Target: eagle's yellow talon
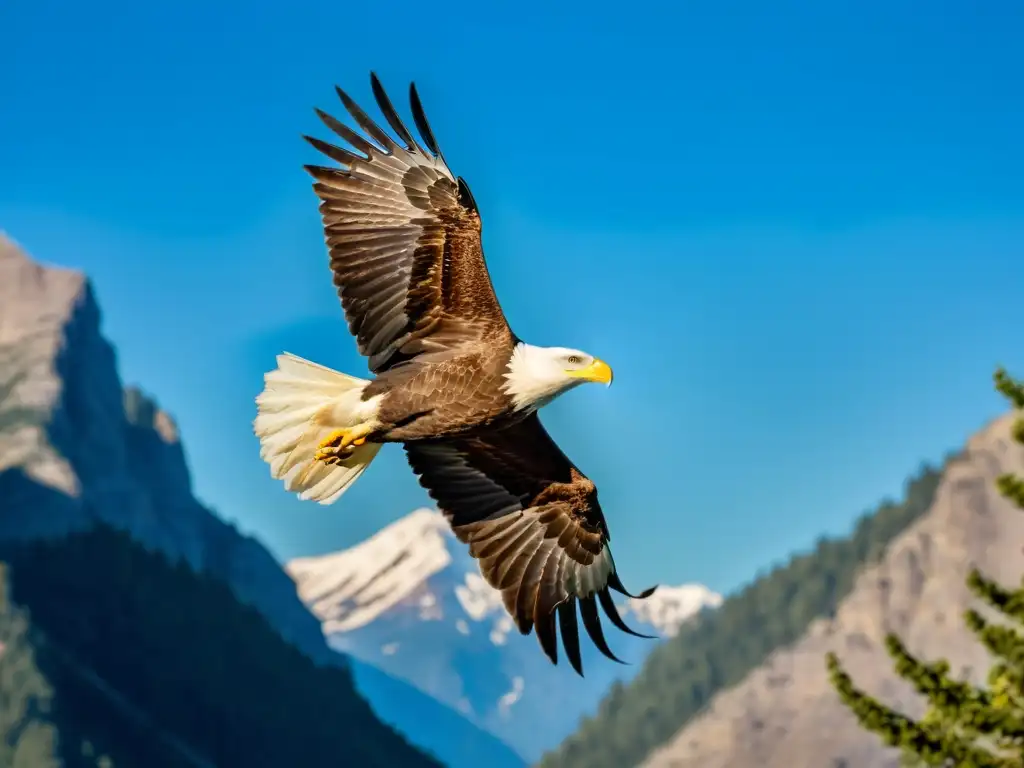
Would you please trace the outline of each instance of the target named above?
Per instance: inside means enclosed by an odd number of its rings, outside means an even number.
[[[321,441],[314,455],[315,460],[331,464],[339,464],[344,461],[354,448],[364,445],[366,441],[366,436],[369,430],[364,427],[358,427],[351,429],[342,429],[334,430],[328,437]]]
[[[330,448],[335,448],[342,447],[348,434],[347,430],[336,430],[327,435],[329,436],[320,442],[317,453],[319,454]]]

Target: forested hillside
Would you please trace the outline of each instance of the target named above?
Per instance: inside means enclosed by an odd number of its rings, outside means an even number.
[[[203,768],[306,766],[439,766],[377,720],[367,703],[355,694],[349,672],[337,667],[319,667],[279,636],[256,610],[240,604],[226,585],[142,547],[124,533],[104,525],[60,539],[33,542],[3,553],[9,565],[10,599],[0,617],[0,676],[0,739],[12,757],[1,764],[26,768],[54,766],[109,768]]]
[[[778,648],[798,640],[815,618],[831,615],[851,589],[856,572],[867,563],[876,561],[892,539],[931,506],[941,477],[941,470],[926,465],[907,483],[902,501],[886,501],[860,518],[852,534],[842,539],[821,539],[810,553],[794,556],[788,562],[756,578],[750,585],[726,599],[719,609],[697,623],[684,627],[677,636],[652,652],[638,676],[629,686],[615,685],[603,701],[596,716],[583,720],[580,729],[555,752],[548,755],[539,763],[542,768],[621,768],[638,765],[652,749],[666,741],[707,704],[715,693],[737,683]]]
[[[56,729],[52,721],[53,688],[38,666],[36,647],[26,612],[11,604],[8,598],[9,579],[6,565],[0,564],[0,766],[38,766],[45,768],[53,767],[58,742]]]

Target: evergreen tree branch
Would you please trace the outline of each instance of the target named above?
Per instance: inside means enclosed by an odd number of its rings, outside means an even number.
[[[1024,383],[1009,376],[1005,370],[1001,367],[995,371],[994,376],[995,388],[1014,405],[1017,409],[1024,409]]]
[[[1009,590],[985,576],[976,568],[970,571],[967,581],[968,588],[979,598],[1008,617],[1024,625],[1024,591],[1019,589]]]
[[[1019,508],[1024,509],[1024,479],[1011,474],[1004,474],[997,479],[997,487],[1000,493],[1012,503]],[[1024,419],[1018,422],[1024,426]]]
[[[1015,408],[1024,410],[1024,382],[1012,378],[1001,368],[995,372],[994,377],[996,389],[1008,399]],[[997,485],[1000,493],[1020,508],[1024,510],[1024,479],[1008,473],[998,478]],[[1012,436],[1018,442],[1024,445],[1024,417],[1016,421],[1012,428]]]
[[[1004,743],[1024,738],[1024,719],[1008,708],[995,706],[993,697],[988,691],[949,677],[949,663],[944,660],[926,664],[913,657],[896,635],[889,635],[886,640],[887,650],[894,659],[897,674],[912,684],[917,691],[928,699],[939,721],[950,727],[959,727],[974,735],[984,734]]]
[[[1021,768],[1019,763],[978,748],[951,729],[938,725],[926,726],[882,704],[854,686],[835,654],[828,653],[826,660],[832,684],[845,704],[854,714],[864,728],[876,734],[889,746],[908,748],[928,765],[945,766],[951,762],[959,768]]]

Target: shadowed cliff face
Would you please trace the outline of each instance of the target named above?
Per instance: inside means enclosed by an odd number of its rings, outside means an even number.
[[[898,633],[913,654],[929,661],[947,657],[954,673],[960,672],[975,682],[984,682],[990,662],[986,651],[966,627],[962,617],[968,606],[992,616],[991,610],[974,599],[964,583],[972,565],[1003,584],[1015,585],[1024,571],[1024,516],[995,490],[995,480],[1003,472],[1024,472],[1024,449],[1010,438],[1014,415],[1008,413],[969,439],[964,455],[949,465],[930,510],[891,543],[880,562],[861,573],[852,592],[840,605],[834,619],[817,621],[797,644],[778,651],[737,686],[714,697],[706,712],[683,728],[670,742],[652,754],[644,764],[653,768],[789,768],[796,766],[855,766],[895,768],[900,760],[897,752],[883,748],[877,737],[862,730],[830,686],[823,657],[834,650],[859,687],[910,715],[921,716],[924,706],[906,682],[896,676],[883,641],[889,631]]]
[[[299,602],[292,582],[264,547],[219,519],[195,499],[181,443],[173,419],[137,389],[124,390],[118,375],[114,350],[100,333],[100,311],[88,279],[74,271],[38,265],[0,234],[0,498],[4,499],[0,539],[62,535],[99,519],[131,532],[141,542],[219,577],[232,586],[238,597],[263,613],[283,636],[318,661],[341,660],[326,647],[318,623]],[[34,493],[32,484],[4,478],[14,468],[41,487],[61,491],[57,494]]]

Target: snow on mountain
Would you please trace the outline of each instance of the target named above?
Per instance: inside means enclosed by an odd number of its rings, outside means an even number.
[[[414,593],[425,581],[451,564],[446,537],[446,523],[440,514],[425,509],[416,511],[351,549],[320,557],[294,559],[286,567],[302,592],[302,599],[321,620],[325,634],[349,631],[367,624]],[[421,617],[428,620],[435,609],[432,593],[424,593],[419,604]]]
[[[474,723],[506,742],[527,761],[534,761],[574,730],[580,717],[591,713],[612,682],[630,679],[656,642],[627,636],[610,627],[607,636],[614,651],[630,665],[616,665],[583,642],[584,679],[580,679],[565,662],[554,668],[542,653],[534,636],[522,637],[503,608],[498,593],[485,583],[474,560],[456,539],[440,512],[422,508],[409,514],[358,545],[338,553],[292,560],[287,567],[303,602],[319,618],[331,646],[412,685],[463,714]],[[701,610],[718,606],[723,598],[700,585],[690,584],[677,587],[662,587],[645,601],[622,600],[620,610],[638,631],[668,637],[675,634],[680,624]]]
[[[636,620],[656,629],[661,637],[674,637],[682,623],[704,608],[718,608],[723,600],[722,596],[699,584],[688,584],[679,586],[660,586],[654,595],[645,600],[627,600],[621,613],[623,617],[634,616]]]

